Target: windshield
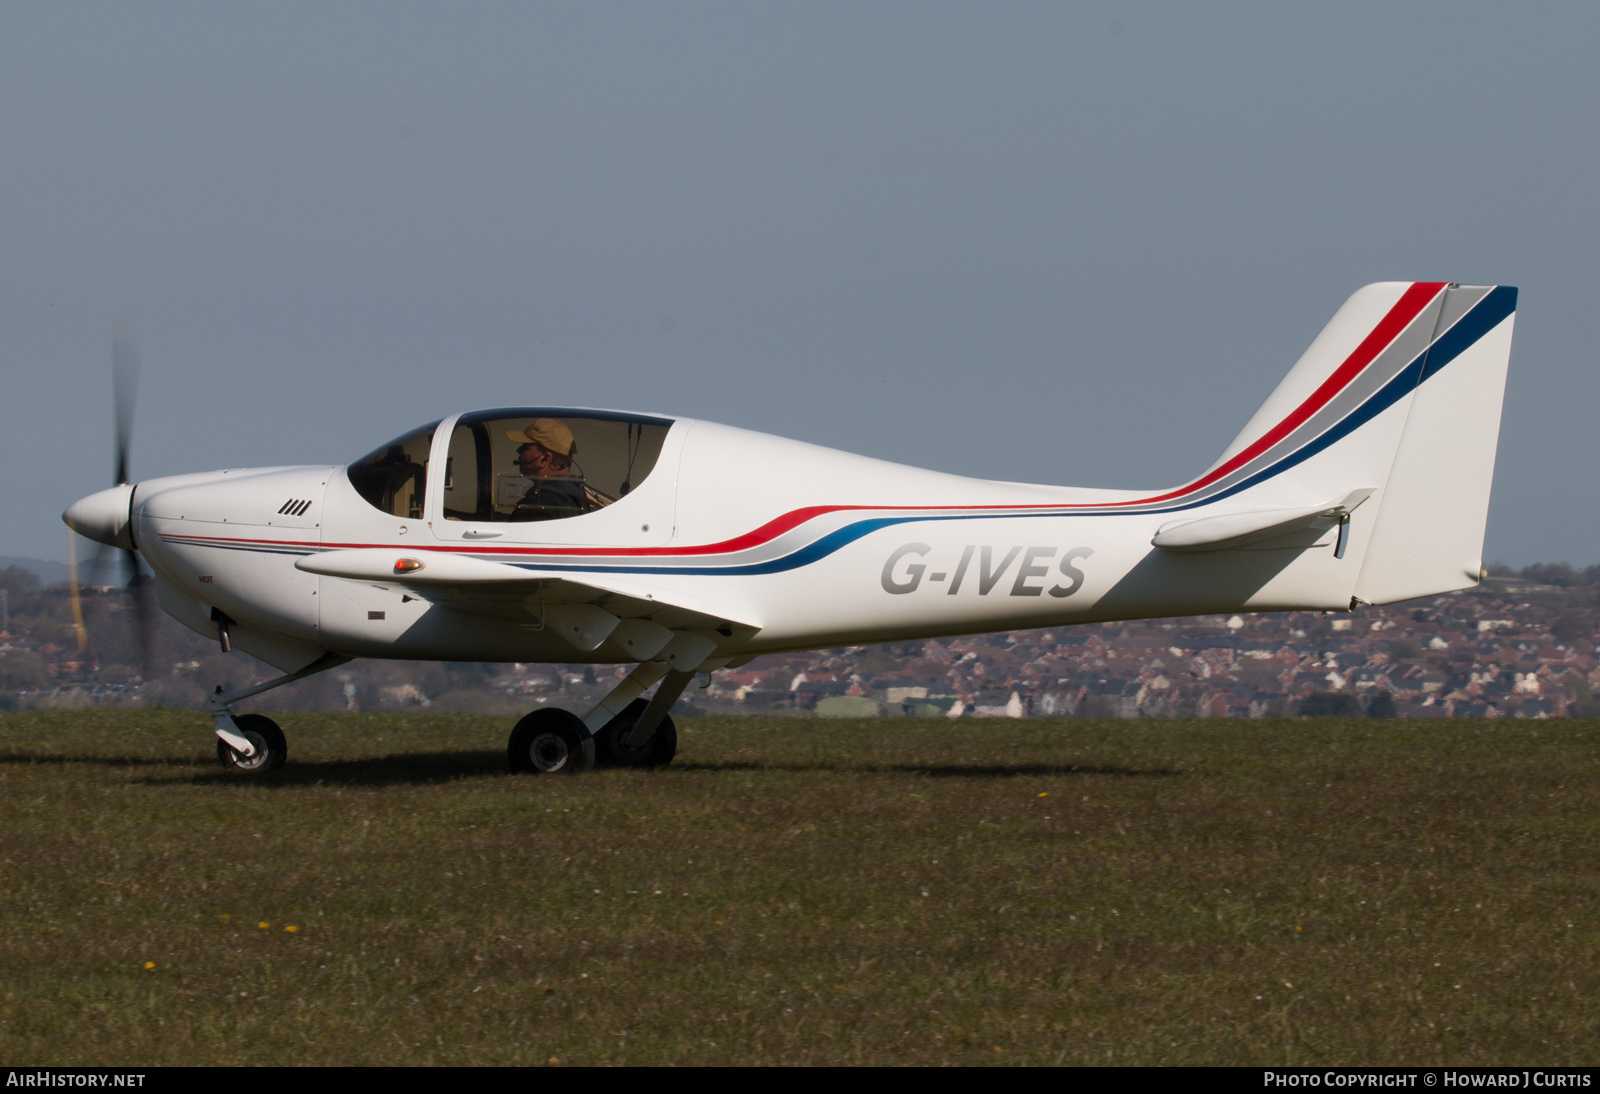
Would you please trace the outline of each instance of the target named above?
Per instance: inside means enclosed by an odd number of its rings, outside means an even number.
[[[539,521],[571,517],[610,506],[639,486],[653,469],[673,420],[649,416],[552,408],[503,408],[461,416],[450,438],[443,499],[444,519],[480,521]]]
[[[370,504],[382,511],[398,517],[420,519],[423,515],[429,453],[433,436],[439,422],[434,421],[382,446],[347,467],[346,473],[353,487]]]

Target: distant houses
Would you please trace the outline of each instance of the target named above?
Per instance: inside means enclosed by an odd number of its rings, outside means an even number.
[[[1600,566],[1576,575],[1570,568],[1544,566],[1489,578],[1474,590],[1347,614],[1267,613],[1115,623],[765,656],[738,669],[720,671],[679,700],[684,715],[712,711],[829,716],[943,717],[1266,718],[1326,715],[1425,718],[1547,718],[1600,713]],[[222,657],[213,644],[173,623],[162,624],[157,676],[143,681],[121,589],[104,589],[86,598],[89,644],[81,653],[68,625],[64,586],[43,587],[31,573],[0,569],[6,619],[0,642],[0,708],[98,704],[200,706],[219,672],[241,684],[261,667],[241,656]],[[607,690],[626,666],[450,665],[356,661],[328,677],[273,693],[275,703],[366,709],[511,712],[549,703],[583,710]]]

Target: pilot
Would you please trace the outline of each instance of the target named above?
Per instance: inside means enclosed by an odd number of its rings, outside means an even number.
[[[516,461],[520,474],[534,482],[509,518],[515,521],[559,518],[589,511],[592,507],[582,474],[573,467],[576,447],[572,431],[557,419],[539,418],[524,429],[506,433],[509,439],[519,442]]]

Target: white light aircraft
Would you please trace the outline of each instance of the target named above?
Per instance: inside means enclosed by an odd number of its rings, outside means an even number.
[[[118,339],[118,485],[74,502],[63,518],[77,533],[143,557],[153,571],[161,608],[186,626],[250,653],[285,673],[264,685],[211,699],[220,759],[239,772],[270,771],[285,762],[285,736],[269,718],[236,710],[250,696],[360,657],[491,662],[625,663],[636,667],[588,712],[540,708],[516,724],[507,747],[512,770],[583,772],[598,763],[659,766],[673,759],[677,738],[668,712],[692,677],[768,653],[1098,621],[1245,611],[1342,611],[1469,587],[1482,579],[1481,554],[1516,300],[1514,288],[1399,282],[1368,285],[1349,298],[1216,462],[1184,485],[1150,492],[993,482],[922,470],[703,421],[599,410],[523,406],[458,414],[414,429],[349,465],[226,470],[129,483],[126,471],[127,411],[136,351]]]

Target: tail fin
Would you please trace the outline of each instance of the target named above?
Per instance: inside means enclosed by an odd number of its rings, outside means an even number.
[[[1353,576],[1352,595],[1361,602],[1385,603],[1472,586],[1479,580],[1482,547],[1516,303],[1515,288],[1403,282],[1367,285],[1348,299],[1212,468],[1192,485],[1216,500],[1234,496],[1238,505],[1291,508],[1364,493],[1349,518],[1348,553],[1341,535],[1342,573]]]

